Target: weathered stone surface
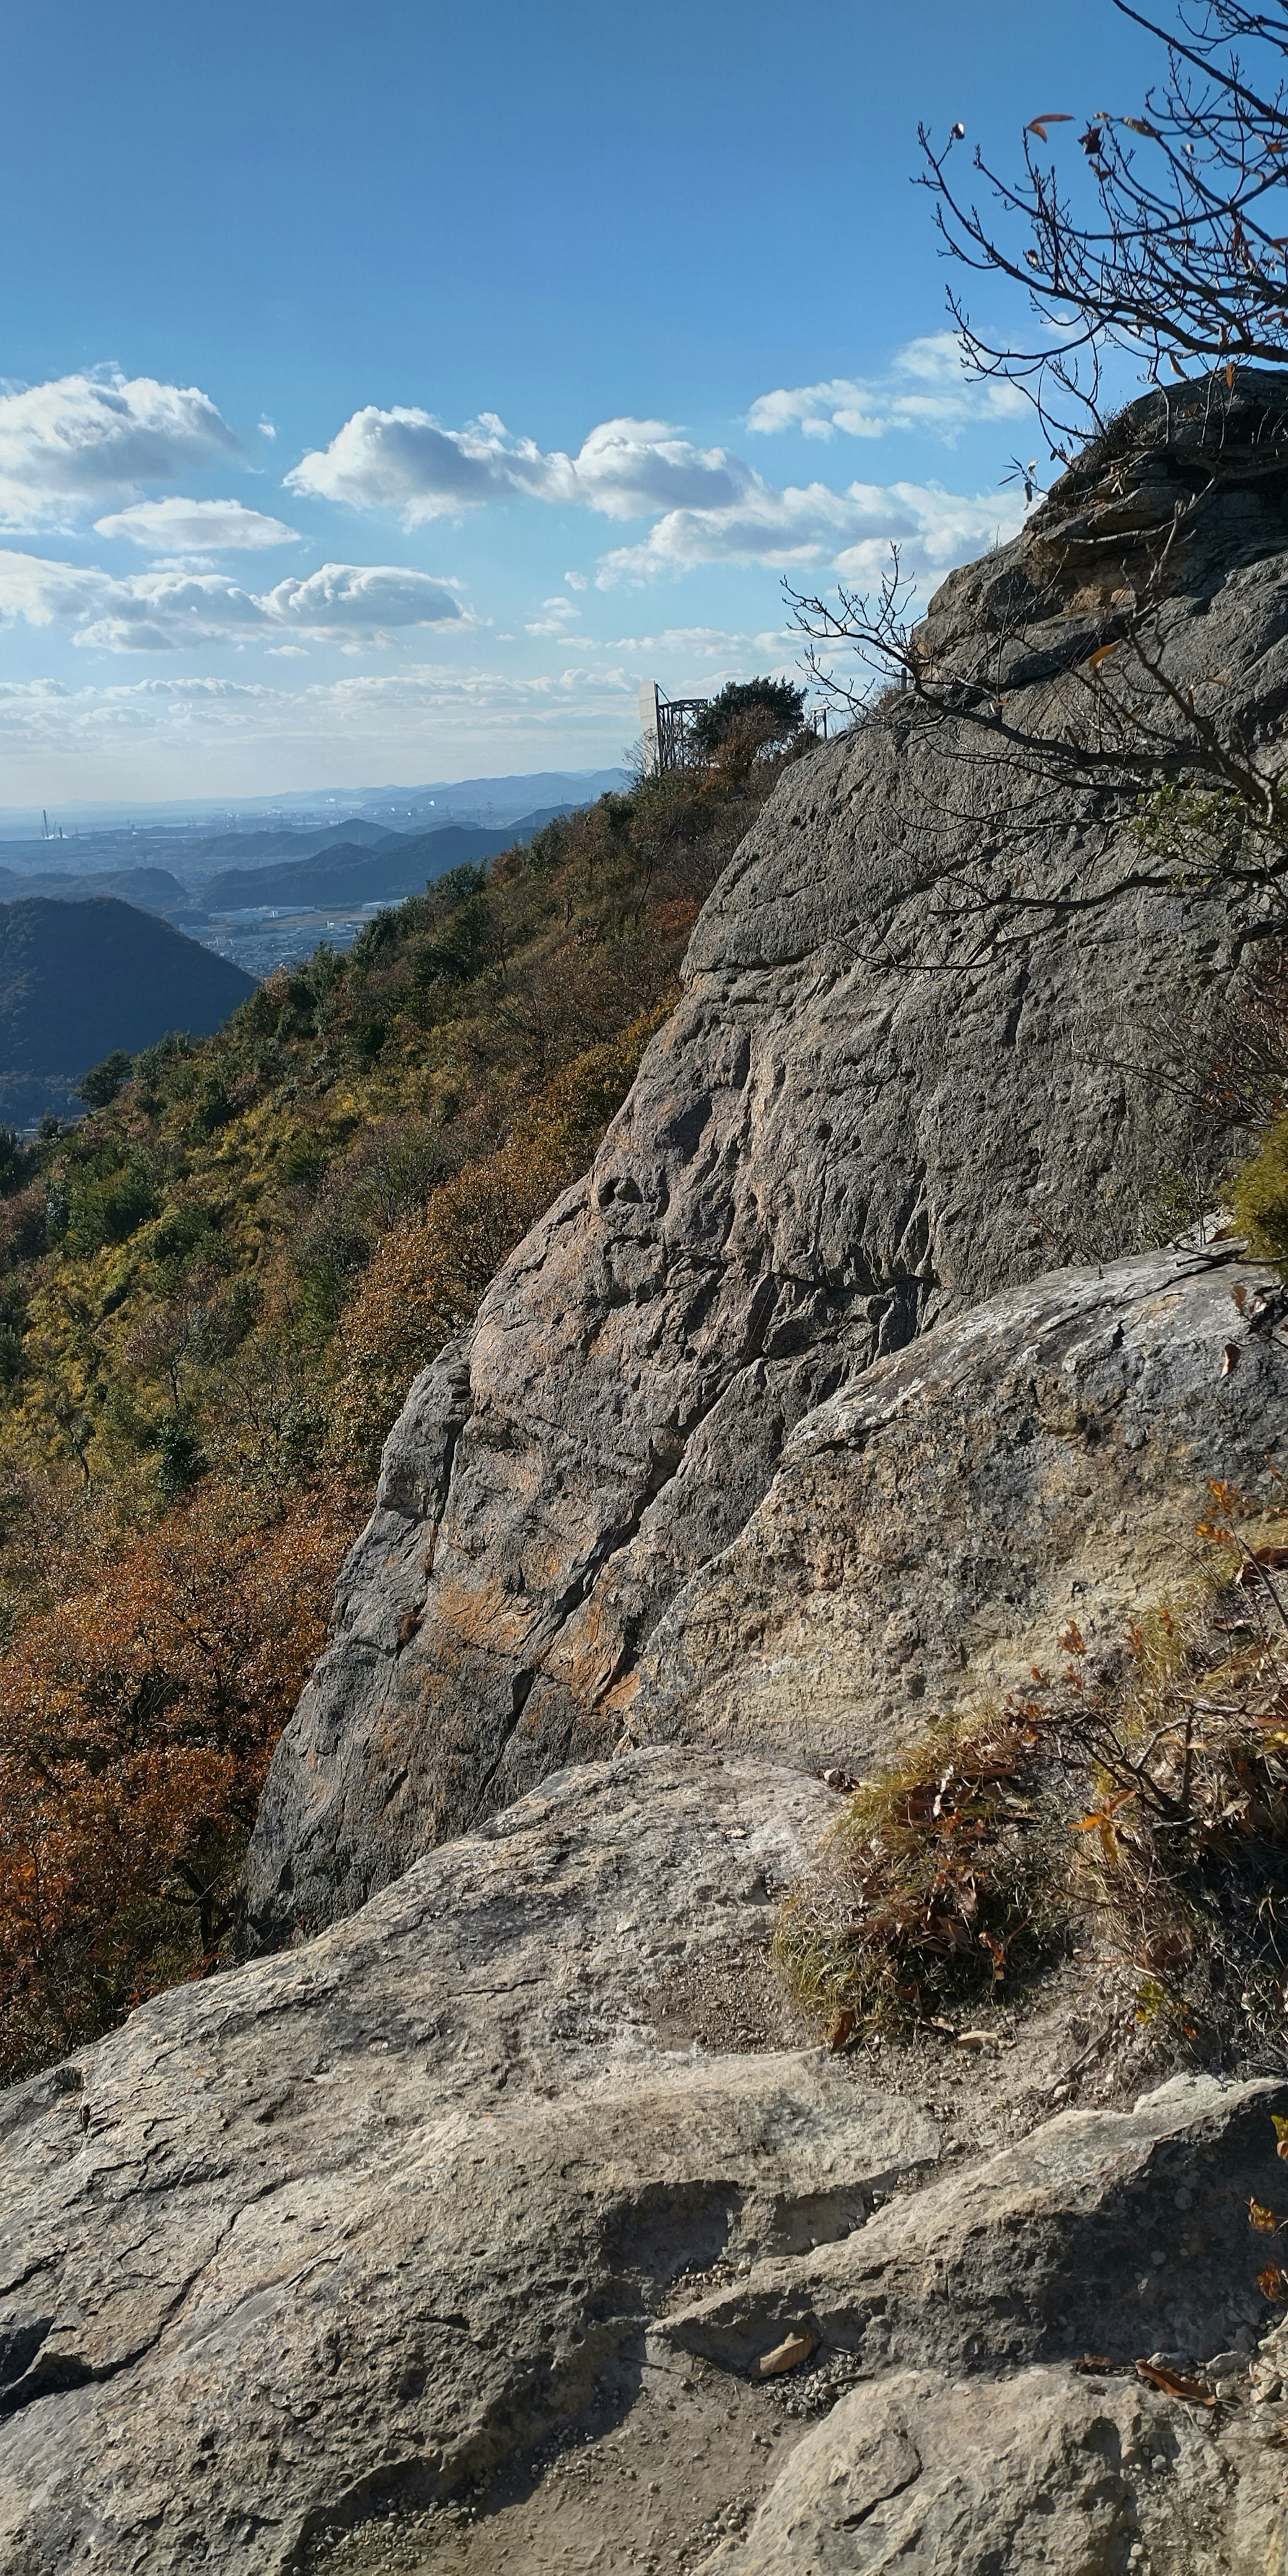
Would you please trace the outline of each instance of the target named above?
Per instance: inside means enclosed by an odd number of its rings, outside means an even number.
[[[1059,2115],[963,2176],[953,2175],[887,2205],[859,2232],[792,2261],[764,2260],[736,2283],[675,2312],[652,2332],[650,2351],[659,2368],[691,2353],[744,2372],[797,2326],[860,2358],[866,2371],[911,2362],[980,2367],[1094,2350],[1121,2362],[1163,2346],[1206,2357],[1272,2316],[1258,2283],[1266,2242],[1248,2226],[1249,2201],[1275,2206],[1280,2174],[1271,2111],[1283,2112],[1288,2092],[1271,2080],[1227,2087],[1210,2078],[1177,2078],[1141,2099],[1131,2113],[1081,2109]]]
[[[1037,913],[990,947],[978,928],[934,928],[933,876],[946,863],[1009,864],[1018,831],[1030,883],[1113,866],[1098,798],[1076,793],[1018,820],[1015,773],[899,700],[791,771],[713,894],[693,935],[683,1005],[654,1042],[589,1177],[558,1202],[496,1279],[468,1336],[419,1379],[389,1444],[377,1511],[342,1580],[338,1634],[279,1747],[247,1873],[257,1937],[268,1944],[343,1913],[445,1833],[464,1830],[564,1759],[612,1744],[648,1639],[683,1585],[733,1543],[765,1493],[792,1427],[877,1358],[992,1293],[1090,1253],[1171,1149],[1142,1037],[1159,1012],[1195,1046],[1242,953],[1244,926],[1217,904],[1139,895],[1070,923]],[[1183,401],[1137,405],[1116,447],[1066,478],[1015,545],[950,578],[931,611],[925,642],[941,674],[971,663],[990,634],[1016,725],[1047,720],[1051,678],[1080,664],[1113,623],[1143,527],[1164,525],[1174,498],[1208,487],[1162,620],[1174,677],[1263,723],[1288,704],[1288,475],[1250,378],[1211,456],[1198,455]]]
[[[1159,2576],[1269,2576],[1283,2567],[1283,2455],[1274,2426],[1223,2421],[1215,2428],[1199,2413],[1127,2379],[1079,2380],[1067,2370],[1032,2368],[1003,2381],[951,2379],[934,2371],[903,2372],[846,2398],[796,2448],[745,2538],[727,2543],[704,2563],[709,2576],[858,2576],[896,2568],[906,2576],[1108,2576],[1112,2570],[1147,2569]]]
[[[304,1949],[159,1998],[98,2047],[5,2096],[0,2228],[0,2567],[6,2576],[54,2576],[89,2563],[160,2576],[199,2565],[241,2576],[300,2567],[312,2536],[392,2499],[422,2503],[498,2466],[600,2401],[621,2409],[638,2383],[645,2324],[677,2269],[805,2246],[863,2218],[874,2191],[936,2159],[938,2125],[914,2104],[884,2098],[819,2052],[682,2054],[661,2044],[650,2020],[649,1989],[669,1970],[726,1975],[730,1951],[760,1953],[771,1898],[816,1840],[828,1793],[802,1776],[720,1757],[650,1752],[553,1782],[482,1835],[434,1854],[355,1918]]]
[[[729,2445],[735,2475],[714,2498],[755,2497],[794,2436],[794,2381],[758,2381],[758,2356],[806,2326],[810,2373],[974,2372],[989,2418],[1007,2414],[994,2376],[1092,2348],[1122,2360],[1178,2338],[1197,2356],[1251,2341],[1267,2315],[1254,2278],[1267,2241],[1248,2230],[1248,2196],[1275,2201],[1274,2085],[1177,2080],[1126,2113],[1067,2113],[972,2170],[943,2173],[940,2119],[816,2049],[667,2048],[656,1996],[680,1972],[721,1992],[738,1955],[760,1958],[772,1893],[799,1869],[828,1808],[827,1792],[799,1772],[728,1754],[651,1749],[553,1779],[477,1836],[434,1852],[353,1918],[303,1947],[153,2001],[108,2040],[6,2097],[0,2219],[0,2570],[3,2576],[64,2576],[94,2562],[131,2576],[296,2576],[326,2566],[337,2534],[345,2570],[456,2566],[483,2576],[514,2562],[507,2533],[535,2529],[534,2571],[571,2564],[612,2576],[691,2533],[700,2479],[676,2474],[710,2442]],[[606,2462],[597,2489],[609,2518],[592,2535],[556,2484],[535,2513],[523,2471],[537,2445],[590,2422],[605,2450],[655,2472],[642,2517]],[[1027,2576],[1025,2497],[997,2569]],[[492,2512],[454,2523],[442,2502],[477,2481]],[[723,2285],[698,2298],[679,2276],[695,2269]],[[869,2474],[860,2417],[851,2493]],[[940,2497],[938,2454],[926,2451],[927,2493]],[[1090,2509],[1074,2476],[1067,2510]]]
[[[693,1576],[660,1621],[641,1660],[628,1724],[635,1737],[775,1746],[797,1757],[861,1770],[891,1752],[925,1714],[1028,1679],[1033,1663],[1055,1669],[1058,1633],[1072,1616],[1093,1651],[1121,1637],[1125,1621],[1159,1593],[1175,1596],[1201,1551],[1194,1525],[1212,1510],[1209,1477],[1275,1502],[1274,1461],[1288,1471],[1288,1347],[1271,1326],[1280,1304],[1273,1280],[1220,1245],[1065,1272],[997,1296],[875,1366],[796,1427],[768,1495],[728,1551]]]

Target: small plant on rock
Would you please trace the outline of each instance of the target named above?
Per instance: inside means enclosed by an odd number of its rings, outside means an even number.
[[[831,2024],[838,2041],[859,2024],[898,2030],[980,2000],[1036,1968],[1060,1947],[1064,1934],[1066,1869],[1056,1814],[1036,1780],[1045,1724],[1036,1710],[988,1709],[964,1722],[941,1718],[878,1778],[860,1785],[829,1831],[815,1868],[789,1895],[780,1915],[775,1954],[799,2000]]]

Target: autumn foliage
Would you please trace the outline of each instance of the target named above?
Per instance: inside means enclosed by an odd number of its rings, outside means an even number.
[[[264,1527],[229,1490],[211,1484],[131,1547],[91,1586],[30,1621],[0,1664],[0,2072],[11,2074],[80,2043],[152,1990],[215,1962],[228,1927],[232,1881],[276,1736],[324,1639],[327,1603],[350,1522],[341,1497],[310,1496]]]
[[[379,1450],[415,1374],[473,1313],[488,1282],[536,1219],[588,1166],[651,1037],[674,1005],[683,953],[701,902],[767,796],[781,759],[658,779],[558,822],[487,869],[466,867],[371,921],[346,956],[321,947],[304,965],[276,974],[208,1041],[168,1040],[90,1084],[93,1115],[31,1141],[0,1133],[0,2078],[40,2064],[102,2031],[145,1995],[231,1955],[237,1875],[271,1750],[321,1647],[334,1572],[369,1508]]]

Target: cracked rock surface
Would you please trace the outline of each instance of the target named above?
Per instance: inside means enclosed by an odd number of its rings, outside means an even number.
[[[995,1297],[875,1366],[796,1427],[768,1495],[729,1549],[693,1576],[660,1622],[641,1663],[628,1723],[635,1738],[760,1745],[860,1774],[879,1765],[917,1727],[922,1704],[941,1711],[1026,1682],[1033,1664],[1052,1667],[1062,1626],[1074,1616],[1093,1654],[1110,1648],[1143,1602],[1180,1591],[1202,1552],[1194,1527],[1212,1508],[1207,1480],[1221,1477],[1247,1496],[1275,1500],[1274,1461],[1288,1450],[1288,1346],[1273,1326],[1278,1294],[1272,1276],[1220,1243],[1059,1273]]]
[[[945,926],[930,888],[938,867],[1021,865],[1034,887],[1098,881],[1116,865],[1098,798],[1072,790],[1017,824],[1015,773],[972,755],[955,718],[928,721],[899,698],[789,771],[707,902],[690,945],[682,1005],[656,1038],[587,1178],[563,1196],[496,1277],[469,1332],[420,1376],[389,1442],[375,1515],[341,1579],[336,1636],[277,1751],[246,1874],[256,1938],[266,1947],[336,1919],[445,1835],[464,1831],[564,1761],[610,1750],[629,1711],[651,1643],[677,1596],[747,1528],[796,1425],[877,1360],[1005,1287],[1121,1247],[1160,1157],[1157,1054],[1183,1032],[1190,1061],[1243,960],[1249,923],[1214,900],[1139,892],[1074,920],[1035,912],[990,945],[975,918]],[[1264,430],[1277,387],[1251,376],[1230,407],[1219,455],[1198,458],[1182,398],[1135,405],[1118,453],[1066,476],[1012,546],[950,577],[930,609],[923,644],[940,675],[970,664],[992,634],[1015,726],[1046,722],[1051,679],[1086,662],[1139,568],[1139,537],[1202,485],[1203,507],[1175,555],[1163,624],[1172,675],[1260,728],[1288,706],[1288,466]]]
[[[1060,2113],[962,2168],[937,2103],[917,2101],[812,2045],[741,2048],[720,2000],[763,1952],[773,1895],[799,1870],[834,1802],[817,1780],[747,1755],[651,1748],[554,1778],[477,1836],[443,1848],[313,1944],[151,2001],[106,2041],[6,2096],[0,2239],[0,2572],[52,2576],[97,2563],[122,2576],[303,2576],[304,2571],[696,2568],[715,2545],[748,2571],[779,2566],[782,2531],[808,2532],[819,2569],[896,2563],[934,2569],[985,2493],[998,2537],[965,2565],[1027,2573],[1047,2462],[1072,2461],[1052,2531],[1150,2529],[1131,2464],[1158,2417],[1223,2548],[1261,2513],[1263,2450],[1285,2413],[1278,2374],[1239,2419],[1254,2467],[1235,2480],[1228,2450],[1198,2458],[1185,2425],[1133,2386],[1091,2391],[1069,2368],[1088,2344],[1121,2365],[1160,2342],[1241,2362],[1268,2322],[1247,2203],[1275,2195],[1277,2084],[1176,2078],[1129,2110]],[[684,1981],[707,2008],[707,2041],[666,2045],[660,2001]],[[809,2353],[802,2380],[762,2381],[759,2361],[792,2337]],[[955,2426],[974,2416],[987,2439],[968,2471],[949,2458]],[[1014,2494],[987,2470],[987,2441],[1013,2459]],[[1127,2567],[1069,2547],[1055,2568]],[[914,2506],[929,2535],[920,2561],[903,2544]],[[1196,2567],[1272,2565],[1218,2553]]]
[[[657,2044],[647,1996],[666,1970],[723,1975],[730,1953],[761,1947],[771,1899],[815,1841],[829,1798],[818,1782],[745,1762],[650,1752],[553,1782],[482,1835],[433,1855],[350,1922],[302,1950],[156,1999],[96,2048],[5,2096],[0,2335],[0,2567],[6,2576],[47,2576],[91,2563],[160,2576],[202,2565],[244,2576],[303,2565],[312,2539],[391,2500],[432,2500],[526,2452],[598,2403],[620,2411],[638,2386],[646,2323],[676,2272],[805,2246],[863,2220],[874,2192],[934,2163],[937,2122],[811,2049],[691,2054]]]
[[[1268,2576],[1283,2565],[1283,2452],[1271,2427],[1225,2422],[1215,2428],[1135,2381],[1077,2379],[1068,2372],[1032,2367],[1006,2380],[955,2380],[935,2371],[905,2371],[840,2401],[825,2423],[801,2441],[745,2537],[728,2541],[703,2563],[709,2576],[781,2576],[790,2568],[812,2576],[867,2576],[897,2568],[902,2576],[996,2576],[999,2570],[1067,2576]]]

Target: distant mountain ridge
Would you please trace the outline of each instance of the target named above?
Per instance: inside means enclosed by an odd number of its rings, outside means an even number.
[[[0,866],[0,903],[41,897],[60,902],[116,897],[149,913],[164,915],[193,910],[193,897],[173,874],[164,868],[140,866],[92,873],[82,876],[26,875]]]
[[[214,912],[264,905],[305,906],[401,901],[459,865],[494,858],[517,842],[525,844],[565,807],[526,816],[517,825],[497,830],[449,824],[424,833],[392,836],[377,848],[345,844],[326,853],[278,867],[267,866],[223,871],[202,888],[201,901],[207,910]]]

